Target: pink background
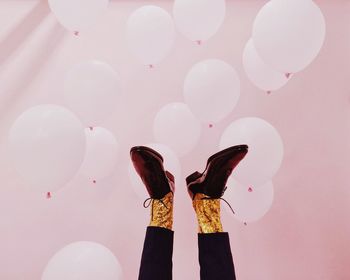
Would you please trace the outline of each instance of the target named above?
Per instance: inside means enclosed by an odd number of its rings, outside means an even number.
[[[221,133],[228,124],[239,117],[256,116],[266,119],[278,129],[284,141],[285,157],[281,168],[273,180],[275,187],[275,199],[271,209],[260,221],[245,226],[223,213],[224,230],[229,231],[238,280],[350,280],[349,260],[350,256],[350,192],[348,174],[350,159],[349,87],[350,49],[350,2],[343,0],[316,0],[325,15],[327,27],[326,41],[319,56],[307,69],[293,77],[287,86],[269,96],[254,87],[243,73],[241,58],[244,46],[251,33],[252,23],[258,11],[266,1],[228,1],[226,20],[218,33],[204,45],[198,46],[177,33],[175,45],[169,56],[153,70],[140,65],[129,51],[125,38],[125,28],[128,15],[136,8],[144,4],[157,4],[171,12],[172,1],[112,1],[107,14],[95,27],[77,37],[63,29],[50,12],[45,1],[1,0],[0,5],[0,152],[0,280],[39,279],[48,259],[59,249],[71,242],[85,240],[98,242],[110,248],[121,262],[126,279],[136,279],[145,229],[148,222],[149,209],[143,209],[142,202],[132,189],[128,176],[129,150],[131,146],[153,142],[152,123],[157,110],[168,102],[183,101],[182,84],[187,71],[194,63],[207,58],[220,58],[233,65],[239,73],[242,85],[241,98],[234,112],[225,120],[211,128],[204,125],[201,139],[195,150],[181,159],[183,178],[177,178],[175,222],[174,279],[199,279],[195,217],[185,190],[184,177],[196,170],[203,170],[207,158],[217,150]],[[8,131],[18,114],[31,106],[44,103],[54,103],[63,105],[62,88],[63,75],[70,66],[83,60],[96,58],[106,61],[118,71],[123,81],[124,90],[122,103],[116,106],[115,112],[103,125],[114,133],[121,145],[120,159],[114,175],[94,185],[82,176],[78,176],[62,190],[53,194],[52,200],[31,192],[13,170],[7,148]]]

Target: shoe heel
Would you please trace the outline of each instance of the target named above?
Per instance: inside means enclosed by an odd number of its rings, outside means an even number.
[[[167,178],[173,183],[175,183],[175,179],[173,175],[173,173],[172,175],[169,171],[165,171]]]
[[[188,186],[191,182],[192,182],[199,178],[200,176],[201,178],[202,173],[200,173],[197,171],[196,171],[190,175],[186,177],[186,182]]]

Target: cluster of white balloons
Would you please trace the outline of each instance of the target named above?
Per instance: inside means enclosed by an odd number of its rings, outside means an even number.
[[[9,132],[9,148],[15,168],[23,179],[31,186],[32,190],[47,192],[49,198],[52,191],[56,191],[64,186],[79,172],[89,178],[94,182],[111,174],[114,170],[117,160],[119,149],[119,145],[111,131],[95,125],[101,123],[116,106],[121,90],[120,81],[115,71],[108,65],[99,61],[87,61],[74,66],[69,70],[64,78],[64,96],[67,105],[74,113],[61,106],[50,104],[39,105],[28,109],[16,119]],[[120,264],[111,251],[99,244],[90,242],[78,242],[66,246],[55,254],[48,263],[42,275],[42,280],[75,279],[91,279],[116,280],[121,279],[122,275]]]
[[[151,67],[160,62],[170,51],[173,45],[175,38],[175,29],[191,40],[200,44],[210,38],[217,32],[224,20],[226,11],[226,5],[225,0],[175,0],[173,6],[173,17],[165,10],[157,6],[151,5],[142,6],[133,12],[129,17],[127,24],[127,37],[129,44],[131,50],[142,63]],[[49,0],[49,6],[52,12],[60,23],[66,28],[77,33],[90,27],[98,21],[107,10],[109,0]]]
[[[236,70],[230,65],[223,61],[216,59],[208,59],[196,63],[189,71],[185,78],[183,91],[185,103],[177,102],[167,104],[160,109],[156,115],[153,128],[156,141],[165,144],[175,151],[179,156],[183,156],[189,153],[197,144],[200,138],[201,132],[201,122],[211,125],[220,121],[227,117],[237,105],[240,95],[240,81]]]
[[[243,55],[243,66],[248,77],[255,86],[269,93],[283,87],[288,81],[290,76],[304,69],[313,61],[320,51],[325,38],[325,19],[319,7],[311,0],[271,0],[262,7],[255,19],[253,26],[252,37],[246,44]]]
[[[163,60],[171,50],[175,40],[175,30],[176,28],[185,36],[191,40],[200,44],[210,38],[217,32],[225,17],[225,0],[175,0],[173,7],[173,17],[165,10],[157,6],[149,5],[143,6],[134,11],[130,16],[127,23],[127,36],[130,48],[142,63],[151,67]]]
[[[105,128],[97,126],[114,110],[121,92],[121,85],[119,77],[112,67],[101,61],[87,61],[73,66],[64,77],[64,97],[66,104],[73,112],[61,106],[46,104],[33,107],[21,114],[14,123],[9,133],[9,144],[14,166],[20,175],[34,190],[50,192],[60,189],[66,184],[79,172],[95,182],[106,177],[111,174],[117,162],[119,146],[113,134]]]
[[[120,263],[111,251],[103,245],[93,242],[83,241],[71,243],[61,249],[50,259],[43,272],[40,280],[75,280],[79,279],[90,280],[94,280],[98,279],[105,280],[122,280],[122,269]]]

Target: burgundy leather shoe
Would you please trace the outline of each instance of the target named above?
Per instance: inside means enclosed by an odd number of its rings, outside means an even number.
[[[163,163],[163,157],[159,153],[152,149],[148,147],[144,146],[135,146],[130,149],[130,156],[137,173],[141,178],[151,198],[156,199],[162,199],[165,195],[171,191],[173,191],[169,181],[174,182],[174,176],[169,172],[164,170]]]
[[[226,189],[226,185],[228,178],[231,174],[233,170],[243,158],[244,158],[248,151],[248,145],[236,145],[223,150],[213,155],[207,160],[207,164],[205,169],[202,174],[196,171],[187,177],[186,181],[189,193],[193,200],[197,193],[202,193],[212,198],[221,198],[221,197]]]

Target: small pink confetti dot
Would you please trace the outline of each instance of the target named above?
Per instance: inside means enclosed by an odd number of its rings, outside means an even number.
[[[96,180],[93,180],[93,183],[96,184]]]
[[[74,34],[75,36],[79,36],[79,31],[75,31]]]
[[[271,91],[267,91],[267,94],[271,94]]]
[[[196,42],[199,46],[200,44],[201,46],[202,42],[201,40],[197,40]]]
[[[209,128],[212,128],[213,126],[213,124],[209,124]]]
[[[252,192],[253,190],[250,186],[248,189],[248,192]]]
[[[93,128],[91,125],[89,128],[92,132]]]
[[[154,67],[154,65],[150,64],[149,67],[151,69],[155,68]]]
[[[247,226],[247,224],[248,223],[244,222],[244,225]]]
[[[286,73],[285,75],[287,79],[291,76],[291,73]]]
[[[49,199],[52,197],[51,192],[47,192],[46,198]]]

